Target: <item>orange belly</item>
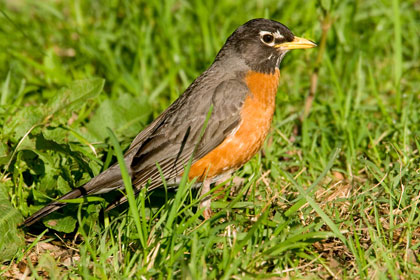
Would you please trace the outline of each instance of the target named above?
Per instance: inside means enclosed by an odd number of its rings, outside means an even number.
[[[275,107],[275,100],[280,74],[278,68],[274,74],[266,74],[254,72],[249,72],[245,78],[247,86],[250,90],[250,94],[246,98],[241,113],[241,122],[239,127],[235,133],[227,137],[219,146],[192,165],[189,174],[189,178],[193,178],[197,177],[201,180],[214,177],[232,170],[236,170],[248,161],[260,150],[269,131]]]

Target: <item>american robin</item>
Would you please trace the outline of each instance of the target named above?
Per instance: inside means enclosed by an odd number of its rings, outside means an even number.
[[[230,174],[251,159],[260,149],[269,131],[275,107],[275,98],[280,77],[279,66],[284,56],[289,50],[311,48],[317,46],[313,42],[296,36],[284,25],[276,21],[265,19],[253,19],[240,26],[228,39],[217,55],[212,65],[193,82],[179,98],[147,127],[137,135],[124,156],[125,162],[131,176],[133,187],[137,193],[146,183],[149,191],[162,185],[161,175],[157,167],[159,165],[166,180],[175,183],[179,180],[188,161],[192,157],[192,163],[188,176],[202,183],[202,195],[209,191],[210,185],[222,176]],[[24,225],[29,226],[43,217],[65,205],[61,200],[70,199],[92,194],[101,194],[124,187],[119,165],[115,164],[95,177],[85,185],[71,191],[56,201],[49,204],[25,220]],[[122,203],[126,201],[126,196],[117,202]],[[207,201],[207,209],[205,217],[210,213]],[[207,118],[209,110],[212,114]],[[199,134],[204,129],[204,134]]]

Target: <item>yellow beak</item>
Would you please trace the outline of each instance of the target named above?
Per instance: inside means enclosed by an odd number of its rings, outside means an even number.
[[[295,36],[293,41],[289,42],[282,43],[277,45],[275,45],[275,47],[280,49],[281,50],[303,49],[312,48],[317,46],[315,43],[309,40],[299,37]]]

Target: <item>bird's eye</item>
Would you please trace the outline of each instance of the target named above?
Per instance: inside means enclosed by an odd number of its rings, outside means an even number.
[[[274,40],[274,36],[270,34],[266,34],[262,36],[262,39],[264,43],[269,44],[273,42]]]

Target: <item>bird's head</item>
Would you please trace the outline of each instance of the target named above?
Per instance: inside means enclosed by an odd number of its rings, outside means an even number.
[[[312,48],[317,45],[309,40],[295,36],[285,25],[275,21],[267,19],[253,19],[242,25],[227,39],[226,43],[217,56],[221,56],[228,53],[238,55],[252,70],[265,73],[272,73],[275,69],[279,67],[281,60],[288,51],[294,49],[301,49]]]

